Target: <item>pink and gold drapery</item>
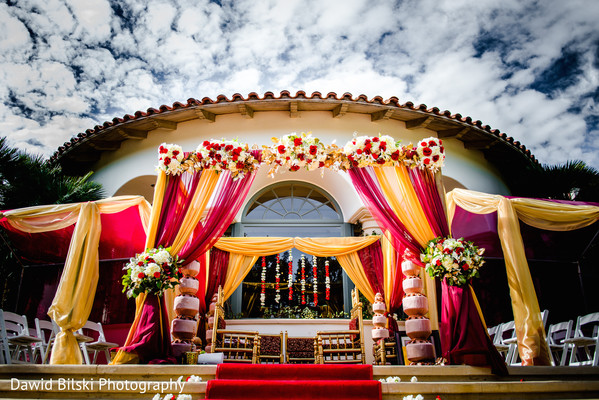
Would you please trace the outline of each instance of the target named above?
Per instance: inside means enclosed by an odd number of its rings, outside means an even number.
[[[534,199],[520,198],[510,198],[461,189],[455,189],[446,195],[449,220],[453,219],[456,205],[471,213],[482,214],[497,212],[498,218],[498,233],[504,254],[519,350],[523,365],[550,365],[550,355],[548,350],[539,306],[526,258],[519,225],[519,220],[536,228],[548,230],[564,231],[577,229],[590,225],[599,219],[599,207],[588,205],[579,206]]]
[[[119,213],[130,207],[137,207],[144,228],[150,216],[150,206],[142,196],[121,196],[98,201],[72,204],[40,206],[24,208],[5,212],[4,216],[11,229],[31,233],[36,233],[60,230],[75,224],[75,228],[72,234],[66,261],[57,291],[48,313],[61,329],[56,338],[50,360],[50,364],[82,364],[82,354],[73,333],[84,325],[90,314],[98,279],[98,248],[102,228],[100,215]]]

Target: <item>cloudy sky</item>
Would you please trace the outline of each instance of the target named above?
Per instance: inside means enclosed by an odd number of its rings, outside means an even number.
[[[579,158],[599,169],[599,88],[599,0],[426,0],[384,1],[362,0],[199,1],[179,0],[6,0],[0,6],[0,136],[7,136],[11,145],[47,156],[76,134],[112,118],[187,99],[270,91],[278,93],[282,90],[361,95],[399,98],[402,103],[409,101],[466,115],[507,133],[526,145],[542,163],[555,164]]]

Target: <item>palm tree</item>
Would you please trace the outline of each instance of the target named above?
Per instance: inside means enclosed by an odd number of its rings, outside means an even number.
[[[519,171],[510,171],[509,175],[504,175],[513,195],[517,196],[565,200],[588,201],[599,201],[599,171],[580,160],[576,160],[556,165],[534,165]]]
[[[5,137],[0,137],[0,210],[14,209],[38,205],[71,203],[97,200],[103,197],[103,189],[101,184],[89,180],[91,172],[82,177],[73,177],[64,175],[60,166],[51,165],[40,156],[33,156],[7,145]],[[18,287],[21,268],[21,261],[5,232],[0,228],[0,276],[4,276],[4,281],[0,288],[0,308],[14,308],[15,293]],[[6,304],[10,299],[12,304]]]

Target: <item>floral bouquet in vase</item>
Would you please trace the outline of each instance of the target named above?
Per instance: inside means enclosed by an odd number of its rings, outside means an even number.
[[[476,246],[471,242],[466,241],[462,238],[458,239],[438,237],[428,242],[421,256],[421,261],[425,263],[425,271],[432,277],[438,277],[446,280],[447,284],[451,286],[462,286],[467,284],[472,278],[479,277],[479,269],[484,264],[484,260],[482,256],[484,249]]]
[[[179,267],[182,261],[176,256],[171,255],[168,248],[158,247],[160,248],[147,249],[146,251],[131,258],[129,263],[122,269],[127,270],[122,279],[123,289],[128,298],[134,298],[143,293],[154,294],[161,297],[165,290],[174,288],[179,283],[182,273]]]

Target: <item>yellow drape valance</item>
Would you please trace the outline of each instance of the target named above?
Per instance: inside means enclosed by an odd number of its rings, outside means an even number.
[[[498,213],[498,234],[502,245],[505,261],[520,355],[524,365],[550,365],[550,357],[547,345],[539,306],[526,258],[519,225],[519,219],[530,225],[541,229],[566,231],[580,228],[590,225],[599,219],[599,207],[584,205],[578,206],[541,200],[521,198],[510,199],[497,195],[493,195],[461,189],[455,189],[447,195],[447,202],[449,221],[453,220],[456,205],[469,212],[479,214]]]
[[[101,232],[101,214],[117,213],[131,207],[138,207],[142,224],[145,228],[150,215],[150,204],[141,196],[121,196],[92,202],[31,207],[8,211],[4,215],[11,226],[23,232],[36,233],[58,230],[76,224],[70,243],[66,261],[57,290],[48,314],[60,327],[61,332],[57,335],[50,360],[50,364],[82,364],[82,355],[73,332],[82,327],[90,315],[99,275],[98,268],[99,259],[98,248]]]

